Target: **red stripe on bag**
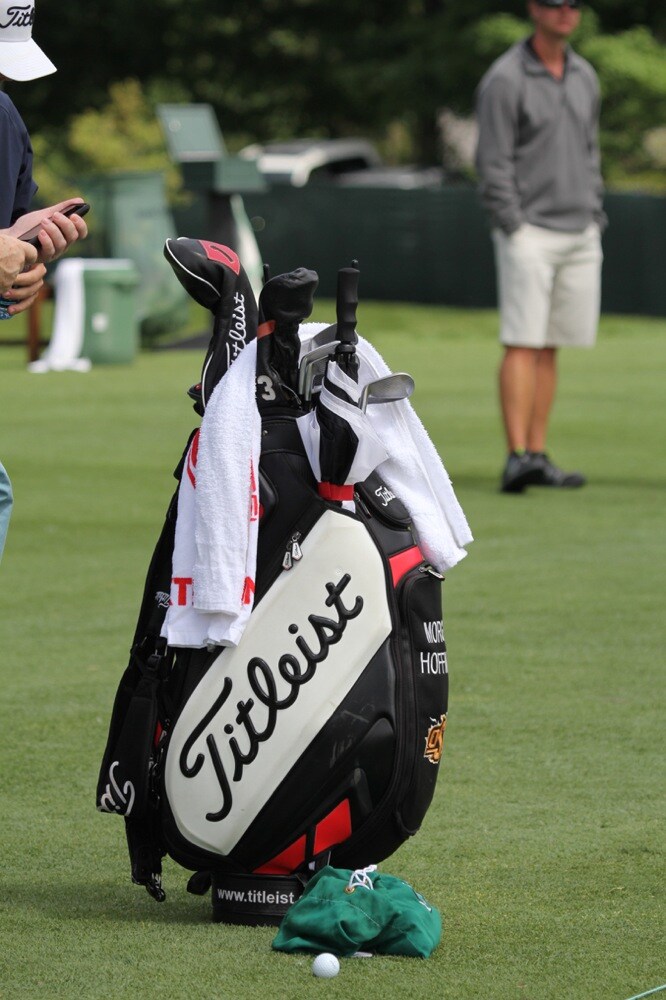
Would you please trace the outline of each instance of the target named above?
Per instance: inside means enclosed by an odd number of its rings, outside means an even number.
[[[405,574],[420,563],[424,561],[424,557],[417,545],[389,557],[393,584],[395,587]]]
[[[297,869],[304,863],[305,859],[306,838],[304,834],[283,851],[265,864],[254,870],[254,874],[290,874]]]
[[[334,501],[338,501],[353,500],[354,494],[354,485],[340,485],[323,482],[318,483],[318,492],[321,497],[327,500]]]
[[[351,835],[352,830],[350,804],[348,799],[344,799],[322,820],[317,824],[314,841],[314,854],[317,855],[331,847],[344,841]]]
[[[345,840],[351,835],[352,829],[349,799],[345,799],[317,824],[315,831],[313,850],[316,855]],[[290,874],[298,869],[305,862],[306,836],[303,835],[275,857],[254,870],[254,874]]]

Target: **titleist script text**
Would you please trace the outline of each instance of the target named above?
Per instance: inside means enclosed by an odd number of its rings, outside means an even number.
[[[327,658],[330,647],[340,641],[350,620],[359,616],[365,604],[361,596],[356,596],[350,608],[343,602],[343,592],[352,578],[346,573],[337,584],[326,582],[326,607],[335,609],[336,618],[310,614],[307,618],[318,644],[318,649],[313,650],[301,634],[294,640],[302,659],[293,653],[284,653],[278,659],[277,674],[288,686],[287,693],[280,698],[275,670],[262,657],[252,657],[247,664],[247,679],[254,696],[237,702],[236,725],[242,733],[245,749],[241,748],[234,726],[228,723],[222,727],[234,766],[230,782],[216,735],[209,731],[205,741],[222,797],[220,808],[205,815],[209,822],[219,822],[230,814],[233,804],[232,783],[240,783],[245,768],[256,760],[261,745],[270,739],[276,728],[278,713],[291,707],[298,698],[300,688],[314,678],[318,665]],[[179,760],[180,771],[185,778],[194,778],[206,763],[206,755],[201,751],[191,760],[194,746],[233,695],[233,681],[228,675],[224,680],[220,694],[184,743]],[[263,707],[264,725],[258,728],[254,711],[257,702]],[[298,635],[299,627],[292,623],[288,629],[291,635]]]
[[[248,332],[247,329],[246,318],[245,297],[241,292],[236,292],[234,296],[234,307],[232,317],[231,325],[228,333],[229,341],[226,346],[227,350],[227,364],[230,365],[238,356],[246,345]]]
[[[7,9],[7,14],[8,20],[5,22],[0,22],[0,28],[5,28],[13,26],[20,27],[28,26],[34,24],[34,6],[30,5],[13,5]]]

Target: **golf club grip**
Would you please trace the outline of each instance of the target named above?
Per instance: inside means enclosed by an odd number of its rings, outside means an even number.
[[[359,273],[358,269],[349,267],[338,270],[336,306],[337,328],[337,338],[341,344],[356,344],[357,340],[356,327],[356,314],[358,303],[358,289]]]

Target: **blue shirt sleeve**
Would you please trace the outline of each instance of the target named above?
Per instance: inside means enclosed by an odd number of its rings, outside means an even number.
[[[7,228],[20,216],[30,210],[32,199],[37,189],[32,177],[33,152],[27,130],[20,116],[10,99],[4,93],[0,95],[0,228]]]

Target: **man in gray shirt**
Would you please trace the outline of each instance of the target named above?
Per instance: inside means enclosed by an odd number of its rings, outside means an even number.
[[[592,66],[569,48],[568,39],[580,22],[580,0],[528,0],[528,11],[534,25],[534,35],[510,48],[484,75],[477,92],[478,145],[476,161],[482,200],[491,220],[497,269],[501,340],[504,350],[499,377],[500,398],[508,453],[500,484],[504,492],[522,492],[526,486],[577,487],[586,483],[581,473],[566,473],[551,462],[546,452],[546,437],[557,381],[557,349],[563,346],[591,347],[595,343],[600,301],[601,250],[600,233],[605,223],[598,143],[599,84]]]

